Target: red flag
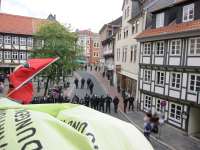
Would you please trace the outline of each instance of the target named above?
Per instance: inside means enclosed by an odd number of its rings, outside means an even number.
[[[10,95],[8,96],[13,99],[20,100],[24,101],[24,104],[29,104],[29,103],[32,98],[34,92],[33,85],[31,83],[27,82],[26,84],[15,91]],[[9,88],[8,93],[7,91],[7,95],[15,89],[13,88]]]
[[[24,84],[29,80],[35,75],[43,69],[53,62],[59,58],[49,58],[45,59],[31,59],[15,68],[14,72],[9,76],[9,79],[11,83],[14,87],[14,88],[18,88],[18,86],[22,85],[20,84]]]

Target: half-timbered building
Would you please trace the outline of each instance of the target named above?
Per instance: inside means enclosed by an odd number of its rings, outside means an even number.
[[[189,134],[200,132],[200,99],[198,95],[200,88],[200,15],[200,0],[175,0],[173,3],[164,7],[151,10],[152,19],[152,23],[150,27],[136,37],[137,41],[140,42],[139,78],[140,102],[140,107],[142,111],[147,112],[150,108],[153,113],[162,111],[164,114],[164,118],[165,122]],[[166,102],[166,106],[162,108],[161,103],[162,101]]]

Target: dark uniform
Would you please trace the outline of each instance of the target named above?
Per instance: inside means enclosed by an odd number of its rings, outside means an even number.
[[[91,67],[91,72],[92,70],[92,65]]]
[[[135,99],[134,98],[131,94],[129,98],[128,97],[129,103],[129,112],[130,110],[131,105],[132,107],[132,111],[134,111],[133,108],[133,103]]]
[[[119,101],[118,96],[114,96],[116,97],[113,99],[115,114],[117,112],[118,106]]]
[[[73,104],[75,99],[77,104],[79,103],[79,98],[77,94],[76,93],[72,100],[72,102]]]
[[[36,97],[35,97],[33,101],[32,100],[32,104],[39,104],[39,102]]]
[[[97,109],[96,108],[96,96],[94,94],[93,97],[92,96],[90,100],[91,104],[91,108]]]
[[[87,65],[85,65],[85,71],[87,71]]]
[[[81,88],[84,88],[85,79],[83,78],[82,77],[81,84]]]
[[[76,100],[75,98],[74,101],[73,99],[71,103],[76,104],[78,104]]]
[[[126,95],[123,101],[124,103],[124,113],[126,113],[126,109],[128,100],[128,96]]]
[[[74,81],[75,85],[76,83],[76,88],[78,88],[78,84],[79,80],[76,78]]]
[[[93,87],[94,85],[92,81],[90,84],[90,86],[89,84],[91,94],[93,94]]]
[[[85,106],[89,107],[90,97],[89,98],[89,94],[88,92],[84,98],[85,102]]]
[[[82,100],[78,103],[81,105],[85,105],[85,103],[83,99],[80,99]]]
[[[47,102],[46,98],[44,97],[40,100],[40,104],[46,104]]]
[[[107,114],[107,109],[109,109],[109,114],[110,112],[110,104],[112,101],[112,99],[109,94],[108,94],[106,98],[105,97],[106,105],[106,112]]]
[[[91,79],[89,77],[87,80],[87,86],[88,84],[87,88],[88,90],[89,86],[90,82],[91,84]]]
[[[98,94],[96,97],[96,110],[98,110],[99,106],[99,104],[100,100]]]
[[[53,98],[49,96],[47,96],[47,103],[54,103]]]
[[[99,112],[100,110],[101,112],[101,107],[102,109],[104,114],[104,107],[105,99],[103,95],[102,94],[100,100],[99,98],[100,104]]]
[[[63,98],[63,94],[60,94],[58,97],[58,103],[62,103],[64,99]]]

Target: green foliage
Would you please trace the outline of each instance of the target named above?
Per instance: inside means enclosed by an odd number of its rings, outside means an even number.
[[[68,76],[67,72],[67,68],[68,69],[76,70],[80,68],[80,64],[74,60],[79,59],[81,59],[79,55],[82,51],[78,45],[76,43],[77,38],[78,40],[78,35],[74,35],[70,33],[71,29],[70,30],[71,26],[61,25],[60,23],[56,22],[51,22],[45,23],[45,22],[41,24],[39,29],[34,36],[34,40],[36,40],[35,44],[31,52],[31,58],[38,58],[42,59],[47,58],[55,58],[59,57],[59,59],[55,62],[42,71],[39,75],[40,76],[41,76],[49,81],[50,80],[58,84],[58,83],[61,79],[59,78],[64,76],[66,77]],[[45,96],[46,94],[46,89],[45,91]]]

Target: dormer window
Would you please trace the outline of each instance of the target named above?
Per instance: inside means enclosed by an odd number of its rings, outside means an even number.
[[[184,6],[183,9],[183,22],[192,21],[193,21],[194,15],[194,4],[189,4],[191,5]]]
[[[157,14],[156,19],[156,28],[163,27],[164,25],[164,13],[160,13],[162,14]]]

